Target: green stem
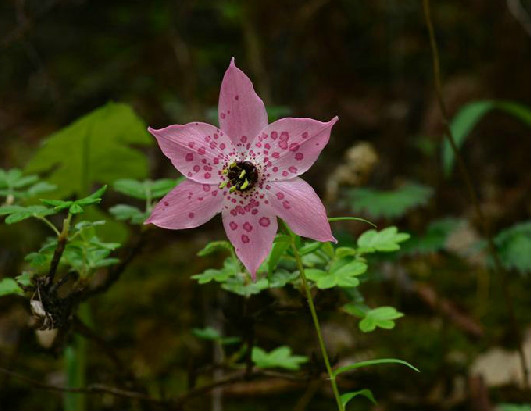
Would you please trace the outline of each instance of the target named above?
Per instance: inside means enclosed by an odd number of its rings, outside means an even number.
[[[52,229],[58,237],[61,235],[61,234],[57,228],[47,219],[44,217],[38,216],[36,216],[34,217],[42,221]]]
[[[330,380],[332,389],[339,411],[345,411],[341,401],[339,391],[336,382],[336,378],[332,370],[322,333],[314,303],[305,273],[301,257],[295,243],[295,236],[290,231],[291,245],[299,271],[300,275],[306,295],[307,301],[311,314],[318,339],[325,366]]]

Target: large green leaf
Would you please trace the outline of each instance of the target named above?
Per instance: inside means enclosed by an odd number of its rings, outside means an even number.
[[[396,251],[400,249],[400,243],[401,243],[409,239],[410,235],[407,233],[398,232],[396,227],[392,226],[379,231],[372,229],[365,232],[358,238],[357,244],[359,253],[371,253],[379,251],[384,252]]]
[[[415,183],[408,183],[394,190],[379,190],[367,188],[359,188],[353,189],[348,192],[349,202],[354,213],[366,213],[374,218],[395,218],[403,216],[409,210],[426,204],[432,195],[433,191],[430,187]]]
[[[144,123],[134,112],[129,105],[117,103],[110,103],[82,117],[70,125],[53,134],[45,140],[42,146],[28,164],[26,168],[27,172],[49,173],[48,181],[58,187],[53,197],[62,198],[72,195],[81,196],[87,195],[93,183],[111,184],[119,178],[145,178],[148,171],[146,156],[131,146],[136,145],[149,145],[152,141],[149,137]]]
[[[462,108],[452,119],[451,126],[452,133],[456,144],[459,149],[462,146],[472,130],[483,117],[494,109],[500,110],[520,120],[531,127],[531,109],[524,105],[509,101],[483,100],[469,103]],[[454,154],[451,146],[446,138],[443,144],[443,165],[445,174],[449,175],[452,169],[454,162]]]

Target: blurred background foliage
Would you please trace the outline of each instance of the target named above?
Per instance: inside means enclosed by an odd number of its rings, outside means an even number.
[[[382,227],[393,224],[412,235],[399,252],[375,259],[370,280],[362,284],[368,306],[392,305],[405,314],[393,330],[379,329],[370,335],[360,331],[354,322],[334,313],[337,290],[320,294],[317,302],[332,355],[360,360],[377,355],[403,358],[423,370],[417,376],[395,366],[363,370],[343,382],[350,388],[370,386],[380,401],[374,409],[485,409],[484,404],[529,402],[530,392],[520,384],[515,335],[507,324],[506,304],[498,281],[488,270],[490,263],[466,189],[442,141],[443,127],[432,86],[431,57],[419,0],[167,1],[3,0],[0,7],[0,167],[41,174],[65,196],[85,196],[98,184],[112,184],[122,178],[178,178],[178,174],[157,148],[144,129],[195,120],[215,122],[220,80],[232,56],[253,81],[272,118],[289,115],[327,120],[337,114],[341,118],[317,164],[305,176],[325,200],[330,216],[355,215],[370,219]],[[531,258],[531,229],[530,49],[526,23],[531,6],[530,1],[506,1],[451,0],[432,4],[443,72],[444,94],[462,150],[505,267],[509,270],[509,288],[519,325],[527,340],[527,356],[531,358]],[[276,299],[293,300],[293,293],[280,288],[248,300],[223,291],[215,284],[200,286],[191,277],[221,263],[216,255],[191,259],[207,242],[225,238],[218,217],[198,230],[182,231],[155,230],[117,284],[91,301],[93,328],[129,362],[135,375],[152,393],[179,392],[186,388],[190,369],[208,364],[216,357],[217,345],[198,338],[191,330],[211,326],[228,336],[242,336],[244,305],[260,308]],[[59,348],[48,348],[46,337],[28,327],[28,308],[15,296],[0,299],[0,364],[52,384],[64,381]],[[245,381],[223,390],[223,410],[332,409],[333,403],[325,387],[315,388],[272,380],[267,387]],[[308,372],[320,365],[308,316],[269,311],[257,318],[256,338],[265,350],[257,353],[264,363],[274,361],[266,353],[288,345]],[[46,227],[25,222],[0,226],[0,278],[17,276],[24,268],[24,255],[41,247]],[[61,410],[62,397],[0,374],[0,410]],[[88,380],[120,383],[113,364],[94,346],[89,347]],[[91,218],[108,220],[110,213],[139,222],[138,211],[114,211],[129,193],[121,181]],[[333,223],[342,245],[352,243],[367,228],[359,222]],[[108,241],[134,239],[138,229],[116,221],[100,234]],[[131,406],[128,400],[107,396],[90,396],[90,409],[121,409]],[[4,175],[0,180],[0,191],[26,187],[35,182],[20,182],[20,176]],[[190,410],[210,408],[210,398],[200,398],[189,404]],[[367,409],[367,403],[352,403],[351,408]],[[43,139],[50,138],[47,148],[41,149]],[[39,199],[48,195],[41,185]]]

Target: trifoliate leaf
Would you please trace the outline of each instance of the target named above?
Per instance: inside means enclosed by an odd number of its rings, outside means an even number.
[[[261,278],[251,282],[250,278],[240,276],[228,278],[221,286],[223,289],[239,295],[247,297],[254,294],[257,294],[264,290],[268,288],[268,282],[267,278]]]
[[[395,251],[401,249],[399,244],[409,239],[410,235],[406,233],[399,233],[396,227],[392,226],[379,231],[374,230],[372,229],[365,232],[358,238],[357,244],[359,253],[371,253],[379,251],[386,252]]]
[[[131,107],[125,104],[109,103],[104,106],[86,115],[49,137],[31,160],[26,168],[27,172],[51,172],[48,181],[58,187],[56,196],[62,198],[74,195],[78,196],[85,195],[87,188],[96,183],[105,183],[109,184],[120,178],[144,178],[148,172],[146,156],[130,145],[149,145],[153,142],[149,137],[144,123],[134,112]]]
[[[367,270],[367,266],[364,262],[356,261],[345,264],[336,269],[332,268],[329,272],[317,269],[309,269],[305,270],[306,277],[314,282],[318,288],[323,289],[331,288],[336,286],[343,287],[355,287],[359,285],[359,279],[356,277],[362,274]]]
[[[298,272],[292,272],[282,269],[276,271],[269,276],[269,288],[280,288],[284,287],[288,283],[289,283],[298,278]]]
[[[286,346],[281,346],[269,352],[267,352],[258,347],[253,347],[252,355],[252,359],[258,368],[266,369],[271,368],[281,368],[291,370],[299,370],[301,364],[308,362],[308,358],[304,356],[300,356],[292,355],[291,348]]]
[[[45,215],[53,214],[55,210],[42,206],[2,206],[0,209],[0,215],[9,215],[5,220],[6,224],[12,224],[33,217],[37,218],[47,216]]]
[[[369,332],[374,331],[376,327],[387,329],[394,328],[395,324],[394,320],[403,317],[403,314],[399,312],[393,307],[378,307],[369,311],[365,313],[365,317],[360,321],[359,326],[360,330],[364,332]]]
[[[240,273],[240,267],[239,263],[232,257],[225,260],[223,268],[219,269],[209,269],[200,274],[194,275],[191,277],[198,280],[199,284],[204,284],[209,282],[214,281],[222,283],[228,280],[228,279],[237,275]]]
[[[408,210],[427,204],[433,193],[432,188],[415,183],[404,184],[404,185],[397,189],[388,191],[379,190],[367,188],[358,188],[350,190],[348,193],[349,202],[354,213],[359,213],[363,212],[374,218],[396,218],[405,215]]]

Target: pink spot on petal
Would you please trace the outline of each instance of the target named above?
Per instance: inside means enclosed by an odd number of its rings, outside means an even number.
[[[189,142],[188,145],[191,149],[192,148],[194,147],[194,142]]]
[[[297,172],[297,168],[293,166],[291,166],[290,165],[289,170],[291,173],[295,173]]]
[[[225,113],[221,113],[220,116],[222,119],[225,119],[226,116]]]
[[[239,95],[235,95],[234,99],[235,97],[235,100],[239,100]]]
[[[277,199],[280,200],[284,199],[285,196],[284,195],[282,192],[277,192],[276,195]]]
[[[290,205],[289,201],[286,200],[285,202],[284,200],[282,204],[285,209],[289,209],[291,208]]]
[[[251,232],[253,228],[253,227],[249,222],[245,222],[243,226],[244,230],[248,232]]]
[[[286,141],[280,141],[278,144],[281,149],[286,150],[288,147],[288,145]]]
[[[252,209],[251,212],[251,214],[256,215],[258,213],[258,209],[254,208],[256,209]]]
[[[200,167],[199,165],[195,165],[193,168],[193,171],[197,172],[200,171]]]
[[[308,132],[303,132],[302,134],[302,138],[305,139],[307,139],[309,135],[308,136]]]
[[[189,161],[193,161],[194,158],[193,153],[187,153],[185,156],[185,160],[191,162]]]
[[[271,155],[272,157],[278,159],[280,157],[280,153],[276,152],[273,152]]]
[[[169,206],[169,203],[166,201],[163,202],[163,203],[165,207]]]
[[[286,177],[287,176],[289,175],[289,172],[285,170],[282,172],[282,175]]]
[[[224,150],[226,147],[227,146],[223,143],[221,143],[219,147],[221,150]]]
[[[204,155],[206,151],[206,147],[204,146],[203,146],[199,148],[198,152],[200,155]]]
[[[259,224],[264,227],[268,227],[271,223],[270,219],[266,217],[261,217],[259,221]]]
[[[281,141],[287,141],[289,138],[289,133],[287,132],[282,132],[280,138]]]
[[[303,159],[304,156],[303,153],[300,152],[295,154],[295,159],[298,161],[304,160]]]
[[[290,144],[289,150],[292,151],[298,151],[300,149],[300,145],[297,143],[294,143]]]
[[[250,242],[250,238],[246,235],[245,234],[241,236],[241,239],[244,244],[246,244]]]
[[[192,212],[191,211],[188,215],[188,216],[190,219],[194,218],[195,214]]]
[[[205,180],[206,179],[210,179],[211,178],[211,174],[208,172],[207,171],[204,175]]]
[[[278,133],[276,131],[272,131],[271,134],[271,139],[275,140],[276,139],[278,138]]]
[[[210,185],[204,184],[203,187],[203,191],[208,192],[209,192],[211,188]]]
[[[232,220],[229,224],[229,226],[233,231],[237,229],[238,227],[237,223],[236,223],[233,221]]]
[[[242,136],[240,139],[242,143],[246,143],[247,142],[247,138],[246,136]]]

